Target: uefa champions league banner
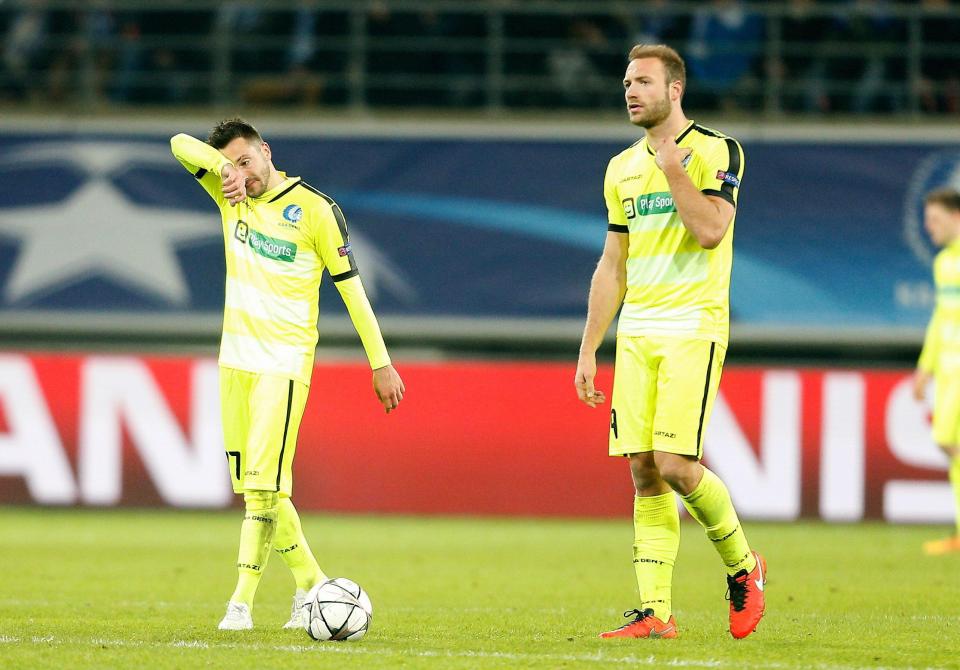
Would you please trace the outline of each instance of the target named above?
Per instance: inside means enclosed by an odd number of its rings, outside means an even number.
[[[606,161],[629,142],[580,140],[323,138],[279,136],[269,137],[279,168],[300,176],[337,200],[345,211],[364,281],[380,316],[390,317],[581,319],[588,283],[607,230],[601,188]],[[223,250],[217,212],[204,192],[170,155],[167,138],[182,128],[171,127],[167,134],[112,135],[0,132],[0,179],[9,186],[0,192],[0,328],[14,322],[4,314],[65,317],[77,315],[206,316],[215,332],[223,299]],[[731,312],[735,324],[838,327],[923,326],[932,306],[930,263],[933,252],[921,227],[921,196],[934,187],[960,184],[960,145],[869,143],[795,143],[745,140],[746,168],[738,212]],[[324,314],[344,314],[328,285]]]
[[[300,509],[344,512],[589,517],[628,516],[632,510],[632,488],[625,460],[607,456],[608,409],[589,409],[577,400],[571,383],[573,363],[399,363],[409,392],[399,410],[386,416],[373,397],[365,364],[318,363],[299,437],[294,470],[294,496]],[[218,508],[233,502],[220,429],[216,360],[206,358],[0,354],[0,503],[32,503],[52,505],[159,505]],[[954,502],[946,477],[947,460],[930,439],[929,410],[912,399],[909,370],[847,370],[732,367],[726,370],[705,441],[705,461],[725,480],[743,518],[785,520],[803,517],[839,521],[882,519],[897,522],[951,522]],[[610,389],[612,368],[604,365],[599,372],[598,387]],[[504,395],[503,388],[524,390]],[[470,378],[470,385],[450,382]]]

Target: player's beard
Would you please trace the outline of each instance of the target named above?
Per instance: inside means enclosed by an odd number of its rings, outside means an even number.
[[[266,167],[262,173],[255,176],[256,182],[252,188],[247,188],[247,194],[253,197],[260,197],[266,190],[270,175],[269,167]]]
[[[632,124],[648,129],[658,126],[668,118],[672,110],[668,89],[666,89],[662,99],[654,103],[648,104],[644,114],[639,118],[631,121]]]

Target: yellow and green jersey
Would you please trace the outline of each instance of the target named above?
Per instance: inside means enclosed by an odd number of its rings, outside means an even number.
[[[653,335],[712,340],[726,347],[729,327],[729,289],[732,260],[733,221],[718,247],[710,250],[702,248],[684,226],[677,211],[664,173],[655,163],[655,153],[644,138],[611,159],[606,172],[604,190],[610,230],[629,234],[629,249],[626,264],[627,288],[618,324],[618,334],[634,336]],[[704,194],[721,197],[736,206],[744,164],[743,152],[737,140],[692,122],[675,138],[678,146],[693,151],[683,164],[695,186]]]
[[[934,263],[934,280],[936,292],[936,302],[934,312],[928,327],[918,367],[926,372],[960,371],[960,238],[954,240],[937,254]]]
[[[223,197],[221,170],[231,162],[216,150],[195,138],[180,134],[170,141],[175,156],[196,178],[220,208],[226,261],[225,310],[219,360],[221,366],[257,373],[288,377],[309,385],[318,335],[319,290],[324,269],[345,295],[341,282],[359,282],[344,217],[337,203],[297,177],[289,177],[281,171],[282,183],[258,197],[249,197],[234,207]],[[352,318],[359,312],[367,333],[358,327],[373,368],[391,363],[360,284],[351,294],[354,305],[348,302]]]

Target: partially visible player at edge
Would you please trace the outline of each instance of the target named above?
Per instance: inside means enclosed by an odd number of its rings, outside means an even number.
[[[936,297],[935,309],[929,324],[914,379],[914,392],[917,399],[922,401],[931,378],[935,380],[935,392],[933,412],[933,439],[949,458],[949,475],[956,501],[956,533],[945,539],[926,542],[923,547],[926,554],[936,555],[960,551],[960,192],[947,188],[931,192],[925,197],[924,223],[932,242],[942,249],[935,258],[933,269]]]
[[[387,413],[397,408],[405,390],[401,378],[393,368],[377,322],[358,275],[343,213],[333,200],[300,179],[276,170],[270,148],[253,126],[238,118],[223,121],[212,130],[207,143],[181,133],[171,139],[172,154],[190,171],[221,209],[226,263],[225,313],[219,359],[223,435],[234,493],[243,493],[245,505],[237,564],[239,579],[219,628],[225,630],[250,630],[255,593],[272,547],[291,570],[297,584],[291,616],[284,628],[299,627],[305,593],[325,578],[304,537],[298,515],[291,500],[293,463],[299,426],[307,399],[317,341],[318,297],[323,270],[328,271],[348,309],[373,370],[373,389]]]
[[[628,457],[636,492],[634,503],[634,561],[641,605],[623,615],[633,620],[599,637],[674,638],[679,632],[672,610],[672,575],[681,535],[675,491],[693,518],[702,525],[726,567],[729,592],[729,630],[736,639],[753,633],[764,612],[765,561],[750,548],[726,487],[715,474],[701,465],[703,436],[717,391],[728,338],[729,302],[733,223],[744,162],[739,142],[687,119],[680,105],[685,88],[685,64],[676,51],[665,45],[636,45],[630,52],[624,82],[626,104],[630,122],[645,129],[645,137],[610,160],[603,185],[609,223],[604,249],[591,282],[588,310],[575,380],[578,397],[591,408],[606,401],[605,393],[595,387],[596,351],[621,304],[611,411],[609,454]]]

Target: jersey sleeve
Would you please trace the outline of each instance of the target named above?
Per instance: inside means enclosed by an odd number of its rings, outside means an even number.
[[[336,286],[347,309],[354,327],[360,338],[371,368],[375,370],[391,363],[376,317],[367,297],[359,276],[355,275],[347,279],[337,282]]]
[[[933,316],[927,328],[923,345],[917,366],[921,370],[925,372],[932,373],[936,371],[936,363],[940,348],[940,333],[941,329],[938,317],[938,310],[935,309]]]
[[[314,237],[316,250],[334,282],[339,282],[358,275],[358,270],[351,247],[345,218],[339,206],[334,202],[318,204],[316,212]]]
[[[619,198],[616,187],[616,176],[615,157],[608,164],[604,179],[604,197],[608,215],[608,230],[613,232],[628,233],[628,221],[623,204]]]
[[[726,137],[721,137],[715,142],[708,153],[701,162],[698,186],[703,194],[720,197],[736,207],[744,166],[744,158],[742,148],[736,140]]]
[[[171,138],[171,149],[173,154],[177,159],[198,181],[212,198],[222,207],[226,202],[221,190],[222,182],[221,173],[223,168],[231,163],[224,155],[208,144],[186,134],[181,133]]]

